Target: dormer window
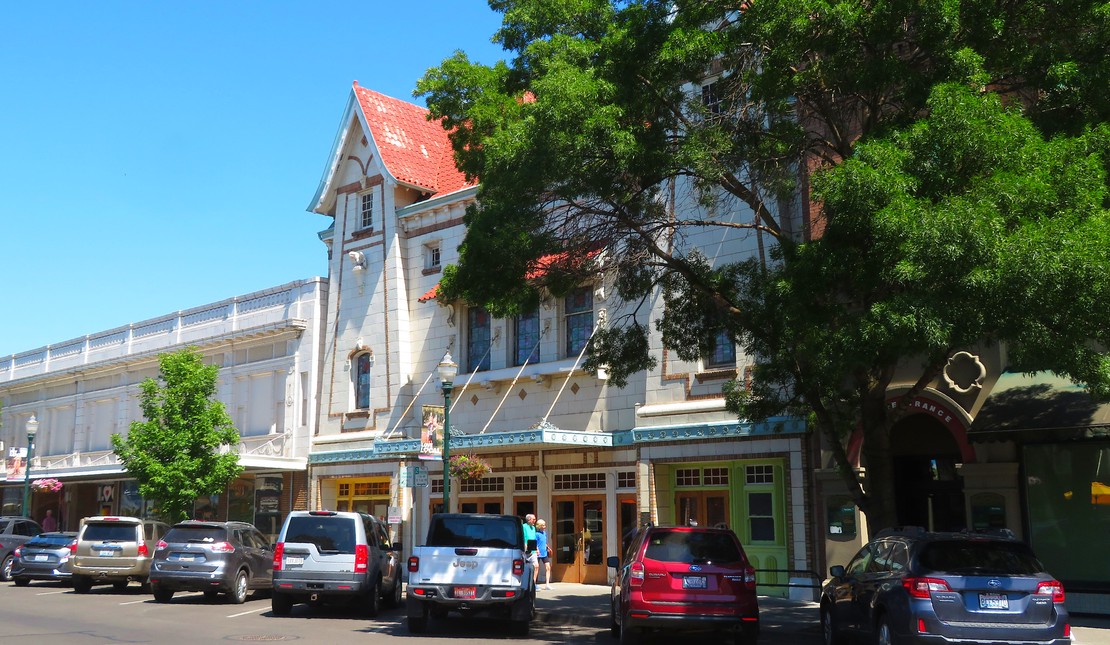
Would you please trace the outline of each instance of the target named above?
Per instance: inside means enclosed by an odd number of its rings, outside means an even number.
[[[364,229],[373,227],[373,192],[369,192],[361,195],[360,224],[359,228]]]

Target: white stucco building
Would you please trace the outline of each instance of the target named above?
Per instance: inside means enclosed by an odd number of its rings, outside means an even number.
[[[158,355],[191,346],[198,348],[208,363],[220,366],[217,398],[223,402],[242,438],[237,449],[245,471],[223,496],[198,501],[197,514],[255,522],[265,533],[276,533],[283,515],[298,499],[304,502],[309,438],[315,429],[323,305],[327,298],[327,281],[317,278],[295,282],[0,358],[0,436],[8,462],[3,490],[3,514],[20,514],[25,476],[19,454],[27,449],[27,422],[33,414],[39,424],[29,478],[56,478],[64,483],[61,493],[33,492],[28,513],[39,520],[47,509],[54,510],[64,528],[75,529],[81,517],[98,514],[144,514],[151,511],[111,450],[112,433],[126,434],[132,422],[143,420],[140,408],[140,383],[148,377],[158,379]]]

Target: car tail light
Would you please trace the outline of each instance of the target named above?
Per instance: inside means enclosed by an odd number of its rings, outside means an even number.
[[[279,542],[275,544],[272,570],[277,571],[282,570],[282,564],[284,547],[284,543]]]
[[[523,575],[524,567],[524,559],[514,559],[512,563],[512,571],[513,575]]]
[[[139,556],[145,557],[149,555],[149,550],[145,542],[139,542],[137,552]]]
[[[408,571],[413,574],[419,570],[419,557],[415,556],[411,556],[408,560]]]
[[[20,546],[15,549],[13,553],[13,556],[17,558],[21,557],[21,554],[22,546]]]
[[[922,633],[923,634],[928,633],[927,627],[924,619],[919,618],[917,622],[917,629],[918,633]]]
[[[912,597],[922,599],[929,599],[932,592],[947,591],[951,591],[945,580],[940,579],[923,577],[908,577],[903,580],[902,584]]]
[[[356,545],[355,552],[355,560],[354,569],[356,573],[364,573],[368,571],[369,555],[368,545]]]
[[[77,548],[77,540],[75,539],[68,544],[68,548],[71,554],[76,554]]]
[[[1046,581],[1038,583],[1036,595],[1051,595],[1054,603],[1063,603],[1065,600],[1065,594],[1063,585],[1059,582],[1054,580],[1052,581]]]
[[[235,547],[230,543],[225,541],[211,545],[211,551],[215,553],[235,553]]]
[[[743,574],[744,585],[746,589],[753,590],[757,589],[757,578],[755,569],[749,565],[744,567]]]
[[[629,568],[629,585],[632,587],[638,587],[643,584],[645,576],[645,569],[642,562],[633,562]]]
[[[156,545],[156,551],[159,551],[164,549],[168,547],[168,543],[163,540],[159,540]]]

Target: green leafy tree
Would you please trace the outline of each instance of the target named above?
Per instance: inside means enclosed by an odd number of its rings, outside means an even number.
[[[238,446],[239,435],[221,401],[211,399],[216,391],[218,367],[203,364],[201,355],[193,347],[159,356],[161,384],[150,377],[142,383],[141,408],[146,421],[134,421],[126,438],[117,433],[111,436],[114,451],[129,473],[138,481],[140,493],[145,497],[159,501],[162,516],[170,522],[189,518],[197,497],[221,493],[243,471],[236,453],[226,449]]]
[[[952,350],[987,343],[1004,343],[1017,369],[1050,369],[1086,384],[1095,396],[1110,395],[1106,318],[1110,311],[1107,181],[1110,102],[1110,17],[1103,2],[761,0],[745,3],[706,0],[490,0],[505,17],[495,38],[513,57],[488,67],[470,61],[462,51],[426,73],[416,88],[449,130],[459,168],[481,181],[478,205],[469,210],[459,263],[445,269],[439,298],[464,300],[506,317],[532,307],[544,291],[556,295],[607,270],[630,313],[595,333],[587,368],[605,364],[615,387],[657,362],[649,350],[646,305],[661,291],[667,306],[658,326],[665,345],[685,361],[707,355],[717,330],[724,329],[758,360],[753,392],[727,387],[731,409],[752,420],[789,412],[811,419],[837,457],[840,471],[873,530],[895,523],[890,432],[916,394],[936,379]],[[747,261],[713,264],[685,239],[707,229],[750,239],[759,252]],[[857,427],[863,431],[867,481],[858,479],[846,458],[845,437]],[[917,369],[916,384],[889,407],[887,386],[905,369]],[[703,208],[675,212],[675,195],[695,194]],[[533,271],[542,257],[548,271]]]

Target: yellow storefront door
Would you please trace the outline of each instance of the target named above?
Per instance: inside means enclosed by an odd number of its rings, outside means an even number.
[[[606,584],[607,578],[605,543],[605,505],[603,496],[561,496],[552,498],[554,516],[548,527],[550,533],[549,546],[552,563],[552,577],[554,581],[593,584]]]

